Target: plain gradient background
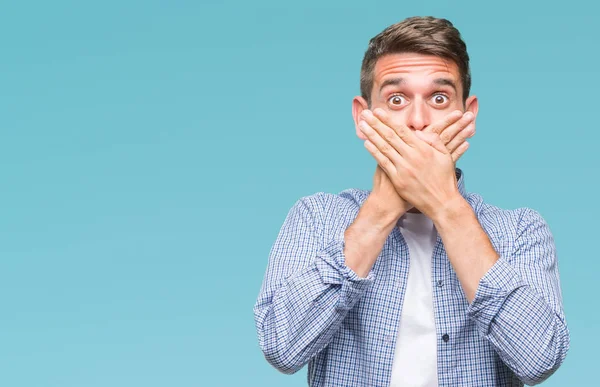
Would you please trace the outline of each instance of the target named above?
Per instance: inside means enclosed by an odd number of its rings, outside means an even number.
[[[156,386],[305,386],[306,368],[292,376],[280,374],[261,356],[252,313],[266,266],[268,254],[289,209],[299,197],[321,191],[336,193],[350,187],[370,189],[375,163],[354,133],[350,102],[357,93],[360,64],[369,39],[389,25],[415,14],[449,18],[461,31],[472,59],[473,93],[481,98],[477,132],[466,155],[457,163],[465,172],[467,190],[481,194],[486,201],[504,208],[532,207],[544,215],[556,239],[566,314],[572,340],[567,360],[545,386],[594,386],[600,338],[599,312],[598,193],[600,89],[597,8],[590,2],[485,2],[227,1],[110,1],[98,2],[64,1],[3,1],[0,7],[0,196],[0,385],[9,387]]]

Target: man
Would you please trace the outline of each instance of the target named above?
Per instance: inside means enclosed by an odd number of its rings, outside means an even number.
[[[353,114],[357,134],[378,163],[371,192],[352,188],[335,195],[321,192],[299,199],[291,209],[272,248],[264,280],[254,311],[260,346],[267,360],[283,373],[294,373],[308,363],[308,381],[311,386],[514,386],[544,382],[562,364],[569,346],[569,335],[563,311],[554,239],[545,221],[538,212],[527,208],[505,210],[486,203],[480,195],[465,192],[463,172],[454,165],[469,146],[465,139],[473,135],[479,100],[470,94],[469,56],[459,33],[448,20],[414,16],[387,28],[370,41],[361,68],[361,95],[353,100]]]

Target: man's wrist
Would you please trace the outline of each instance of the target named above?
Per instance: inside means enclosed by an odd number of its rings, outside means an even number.
[[[355,220],[346,230],[344,236],[346,242],[344,250],[346,265],[360,277],[366,277],[371,269],[379,254],[387,238],[402,214],[401,210],[395,209],[392,211],[387,207],[382,206],[375,198],[369,197],[363,204]]]
[[[409,208],[404,208],[409,205],[405,202],[405,204],[398,207],[389,208],[391,207],[384,203],[378,198],[370,195],[365,201],[359,212],[359,216],[363,219],[363,223],[373,229],[375,232],[391,230],[397,223],[400,218]]]
[[[459,194],[449,201],[443,206],[439,208],[431,218],[436,228],[439,231],[443,230],[449,227],[453,227],[458,223],[460,223],[460,219],[474,214],[469,203]]]

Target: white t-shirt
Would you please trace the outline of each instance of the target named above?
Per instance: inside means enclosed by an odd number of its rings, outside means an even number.
[[[392,369],[391,387],[437,387],[437,340],[434,315],[432,279],[432,256],[437,237],[437,232],[431,220],[422,213],[413,213],[407,212],[400,219],[398,226],[408,245],[410,263],[407,283],[400,320]]]

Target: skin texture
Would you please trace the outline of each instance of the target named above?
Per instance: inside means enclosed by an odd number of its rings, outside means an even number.
[[[353,224],[345,232],[346,245],[345,250],[346,264],[360,276],[367,276],[387,237],[405,211],[422,212],[432,220],[444,243],[445,248],[469,302],[473,300],[480,280],[496,261],[498,256],[470,206],[458,191],[455,173],[455,162],[466,150],[465,139],[473,135],[478,106],[477,97],[471,96],[464,101],[457,64],[439,57],[410,53],[386,55],[377,61],[374,71],[374,81],[370,107],[362,97],[354,97],[352,110],[357,134],[378,164],[374,177],[373,190],[361,208]]]

